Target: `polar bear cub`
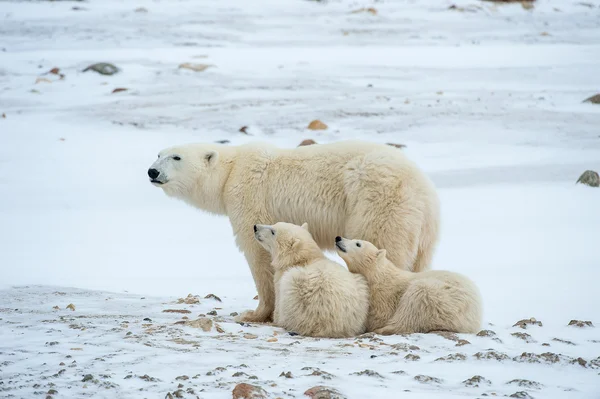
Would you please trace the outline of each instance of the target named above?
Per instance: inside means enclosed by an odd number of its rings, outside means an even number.
[[[366,330],[385,335],[413,333],[424,333],[440,330],[461,333],[475,333],[480,330],[482,317],[482,303],[479,291],[472,281],[459,274],[446,271],[426,271],[418,273],[409,272],[396,267],[386,258],[386,249],[379,249],[369,242],[336,237],[336,248],[338,253],[346,263],[350,271],[364,276],[367,280],[370,292],[370,307]]]
[[[271,254],[274,271],[275,302],[274,323],[282,328],[307,336],[337,338],[354,336],[365,332],[369,303],[369,294],[367,282],[363,276],[351,273],[339,264],[326,258],[308,230],[306,222],[303,226],[280,222],[273,225],[254,225],[255,239]]]

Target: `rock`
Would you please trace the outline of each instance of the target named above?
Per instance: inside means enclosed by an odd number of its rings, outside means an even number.
[[[440,361],[443,362],[448,362],[463,361],[467,359],[467,355],[460,353],[456,353],[445,356],[446,357],[441,357],[435,360],[436,362]]]
[[[75,309],[76,309],[74,304],[70,303],[72,304],[67,305],[66,308],[66,309],[70,309],[71,311],[75,311]]]
[[[270,338],[266,340],[266,342],[273,343],[273,342],[277,342],[278,340],[277,338],[273,337],[274,338]]]
[[[314,120],[310,122],[307,128],[311,130],[325,130],[329,127],[327,125],[319,120]]]
[[[191,312],[191,311],[184,309],[166,309],[161,312],[166,313],[171,313],[186,314],[190,314]]]
[[[587,185],[591,187],[599,187],[600,185],[600,178],[598,173],[594,171],[590,170],[587,170],[579,177],[576,183],[579,183]]]
[[[126,88],[114,88],[112,92],[113,94],[116,93],[127,91],[129,90]]]
[[[249,134],[247,130],[248,128],[248,126],[242,126],[239,130],[239,132],[246,134]],[[258,295],[256,295],[255,300],[258,300]]]
[[[509,397],[514,398],[528,399],[532,399],[532,398],[527,392],[523,391],[518,391],[509,396]]]
[[[58,391],[54,389],[50,389],[47,393],[47,395],[54,395],[58,394]]]
[[[219,140],[215,141],[215,143],[222,144],[226,144],[230,143],[230,140],[223,139],[225,140]],[[208,295],[213,295],[211,294],[210,294]]]
[[[59,75],[60,73],[60,69],[56,67],[53,68],[46,73],[50,74]]]
[[[149,318],[144,318],[143,321],[150,322],[151,322],[153,321]]]
[[[347,399],[344,395],[337,390],[333,388],[324,386],[316,386],[311,388],[304,392],[304,394],[312,399]]]
[[[600,356],[595,359],[591,360],[589,363],[589,367],[593,369],[597,369],[600,368]]]
[[[404,358],[405,360],[410,361],[416,361],[420,360],[420,356],[419,355],[411,354],[407,354]]]
[[[262,388],[258,386],[244,383],[239,383],[241,384],[236,385],[232,392],[232,399],[267,399],[267,392]]]
[[[59,306],[55,306],[51,309],[56,310],[60,310],[60,307]]]
[[[572,364],[578,364],[585,368],[587,362],[583,359],[579,358],[577,359],[569,357],[564,355],[547,352],[540,354],[524,352],[519,356],[514,357],[513,360],[517,362],[528,363],[538,363],[555,364],[559,363]]]
[[[576,344],[571,341],[561,339],[557,338],[553,338],[552,341],[563,343],[568,345],[575,346]]]
[[[541,321],[538,321],[533,317],[529,319],[523,319],[514,324],[513,327],[519,327],[523,329],[526,329],[528,325],[536,325],[540,327],[544,326],[543,325]]]
[[[220,325],[215,323],[215,328],[217,332],[223,334],[221,333],[225,333],[225,331]]]
[[[374,377],[383,379],[384,377],[375,371],[366,369],[367,370],[365,370],[358,372],[352,373],[349,375],[365,376]]]
[[[353,14],[362,13],[368,13],[375,16],[376,14],[377,16],[377,10],[374,8],[371,7],[367,8],[361,8],[350,12]]]
[[[514,385],[525,388],[530,389],[540,389],[544,386],[543,385],[537,382],[523,379],[515,379],[505,383],[508,385]]]
[[[391,146],[398,148],[404,148],[407,146],[403,144],[387,143],[385,144]]]
[[[491,385],[491,381],[479,375],[476,375],[472,377],[471,378],[464,381],[463,382],[464,385],[470,387],[477,387],[485,385]]]
[[[195,72],[200,72],[204,71],[210,67],[215,66],[210,64],[189,63],[183,63],[178,66],[178,68],[191,70]]]
[[[402,370],[399,370],[391,372],[392,374],[401,375],[406,375],[408,374],[404,371]]]
[[[432,383],[439,384],[443,383],[443,380],[438,378],[424,375],[418,375],[414,377],[414,380],[418,381],[418,382],[430,384]]]
[[[147,382],[160,382],[160,379],[153,377],[150,376],[146,374],[142,376],[139,376],[139,379],[143,380]]]
[[[189,304],[196,304],[200,303],[200,300],[198,296],[195,296],[190,293],[186,298],[179,298],[177,301],[178,304],[184,304],[182,303]]]
[[[528,343],[534,343],[538,342],[529,334],[520,332],[511,333],[511,335],[515,337],[523,340]]]
[[[303,146],[313,145],[317,144],[317,142],[311,139],[304,139],[298,146],[298,147]]]
[[[593,323],[590,321],[575,320],[571,320],[568,325],[569,326],[573,326],[582,328],[585,327],[594,327]]]
[[[97,63],[89,66],[84,69],[83,72],[90,70],[94,71],[103,75],[109,75],[107,76],[113,75],[119,72],[119,70],[115,65],[108,63]]]
[[[456,344],[455,346],[459,347],[461,346],[468,345],[472,344],[468,341],[463,339],[460,339]]]
[[[306,371],[305,370],[313,371],[312,372],[309,376],[317,376],[321,377],[326,380],[331,380],[334,376],[334,375],[327,372],[319,369],[320,368],[309,367],[305,367],[300,370]]]
[[[477,336],[482,337],[492,337],[496,336],[496,333],[494,331],[490,330],[482,330],[476,334]]]
[[[190,327],[197,328],[201,328],[204,332],[208,332],[211,331],[213,325],[213,321],[211,319],[205,318],[200,318],[198,319],[184,322],[185,325]]]
[[[289,371],[287,372],[283,372],[278,376],[280,377],[284,377],[289,379],[293,378],[293,376],[291,372]]]
[[[600,104],[600,94],[596,94],[588,98],[583,101],[584,103],[587,102],[594,104]]]
[[[217,314],[216,310],[212,310],[208,312],[207,311],[207,315],[213,316],[217,316]]]
[[[139,7],[134,10],[134,12],[139,13],[148,13],[148,10],[147,9],[143,7]]]
[[[457,342],[458,340],[459,342],[459,338],[456,334],[456,333],[445,331],[433,331],[430,333],[434,334],[439,335],[445,338],[446,339]]]
[[[242,336],[246,339],[254,339],[258,338],[258,336],[254,334],[248,333],[246,333]]]
[[[86,374],[88,375],[85,375],[81,381],[84,382],[90,381],[93,380],[93,376],[90,374]]]
[[[390,345],[390,348],[397,350],[406,352],[411,351],[416,351],[421,349],[418,346],[406,344],[407,343],[397,343],[399,344],[394,344]]]
[[[222,300],[217,296],[213,294],[209,294],[204,297],[206,299],[213,299],[219,302],[222,302]],[[224,140],[222,141],[229,142],[228,140]]]
[[[488,350],[484,352],[480,352],[476,353],[473,355],[476,359],[481,360],[494,360],[501,361],[508,360],[509,358],[506,354],[490,349],[488,349]]]

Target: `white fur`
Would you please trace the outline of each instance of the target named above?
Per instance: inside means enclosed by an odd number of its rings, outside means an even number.
[[[338,253],[346,262],[349,270],[364,276],[368,281],[370,293],[370,306],[367,329],[381,334],[425,333],[438,330],[462,333],[476,333],[481,329],[482,305],[479,291],[473,282],[466,277],[449,271],[429,271],[414,273],[397,268],[387,258],[385,249],[380,250],[368,241],[343,239],[336,244]]]
[[[266,144],[250,144],[238,146],[211,144],[191,144],[162,150],[159,159],[150,167],[160,172],[155,184],[161,187],[167,195],[181,199],[194,206],[209,212],[229,216],[238,245],[246,256],[259,294],[258,308],[243,315],[243,321],[264,322],[270,319],[274,306],[273,276],[268,253],[254,240],[252,226],[257,223],[272,224],[281,221],[296,223],[308,222],[315,240],[321,248],[332,248],[335,235],[343,235],[366,239],[388,250],[388,255],[395,265],[406,270],[421,271],[428,268],[438,237],[439,217],[438,197],[430,180],[398,149],[390,146],[358,141],[349,141],[287,149],[279,149]]]
[[[295,225],[281,222],[272,226],[258,225],[255,234],[256,239],[271,255],[273,259],[275,295],[274,323],[283,328],[306,336],[335,338],[355,336],[364,332],[369,303],[369,295],[367,283],[363,277],[349,272],[342,266],[326,258],[308,231],[306,223],[302,227]]]

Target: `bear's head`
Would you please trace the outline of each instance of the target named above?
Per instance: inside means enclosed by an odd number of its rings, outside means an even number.
[[[224,155],[229,153],[232,149],[225,146],[214,144],[190,144],[168,148],[160,151],[156,160],[147,171],[151,184],[161,188],[169,196],[184,200],[192,205],[207,211],[220,214],[224,213],[224,208],[222,194],[224,185],[230,170],[229,163]]]
[[[338,236],[335,240],[336,249],[338,254],[346,263],[350,272],[355,273],[364,274],[374,270],[385,262],[387,253],[385,249],[379,249],[369,241],[348,239]]]
[[[270,253],[273,261],[274,268],[281,268],[291,266],[300,266],[309,264],[316,260],[324,257],[323,253],[314,240],[308,229],[308,225],[305,223],[301,226],[282,222],[271,225],[255,225],[254,230],[255,238],[263,248]]]

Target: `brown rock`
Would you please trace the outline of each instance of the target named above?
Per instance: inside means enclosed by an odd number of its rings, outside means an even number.
[[[367,8],[362,8],[355,10],[351,12],[352,14],[361,13],[368,13],[375,16],[378,13],[376,9],[371,7]]]
[[[317,144],[317,142],[311,139],[304,139],[298,146],[298,147],[303,146],[313,145]]]
[[[115,93],[127,91],[129,90],[126,88],[117,88],[113,89],[112,93]]]
[[[210,319],[206,318],[200,318],[196,320],[188,321],[184,322],[184,325],[189,326],[195,328],[201,328],[204,332],[208,332],[212,329],[213,323],[214,322]]]
[[[257,294],[253,299],[256,300],[260,299],[259,298]]]
[[[199,297],[197,296],[195,296],[190,293],[186,298],[179,298],[177,301],[178,304],[183,304],[181,303],[190,304],[196,304],[200,303]]]
[[[540,389],[544,386],[543,385],[537,382],[523,379],[515,379],[508,382],[507,381],[507,385],[514,385],[525,388],[530,389]]]
[[[483,337],[492,337],[496,336],[496,333],[494,331],[490,330],[482,330],[476,334],[478,335],[476,336]]]
[[[585,327],[594,327],[593,323],[590,321],[575,320],[571,320],[568,325],[569,326],[573,326],[582,328]]]
[[[481,360],[492,360],[503,361],[509,359],[509,358],[506,354],[489,349],[489,350],[483,352],[479,352],[473,355],[476,359]]]
[[[246,339],[254,339],[258,338],[258,336],[254,334],[246,333],[242,336]]]
[[[70,303],[72,304],[67,305],[66,309],[70,309],[71,311],[75,311],[75,309],[76,309],[74,304]]]
[[[463,361],[467,359],[467,355],[460,353],[456,353],[435,359],[436,362],[448,362]]]
[[[404,148],[407,146],[403,144],[390,143],[386,143],[386,145],[392,146],[398,148]]]
[[[312,399],[347,399],[344,395],[335,389],[330,387],[322,386],[316,386],[311,388],[304,392],[304,394]]]
[[[183,63],[179,65],[180,70],[181,69],[186,69],[191,70],[195,72],[200,72],[204,71],[210,67],[215,66],[213,65],[208,64],[190,63]]]
[[[244,383],[236,385],[232,392],[232,399],[267,399],[267,392],[262,388],[258,386]]]
[[[308,126],[308,129],[313,130],[325,130],[329,127],[327,125],[319,120],[314,120],[310,122]]]
[[[538,342],[529,334],[520,332],[517,332],[510,334],[515,337],[523,340],[528,343],[534,343]]]
[[[60,71],[60,69],[56,67],[53,68],[49,71],[47,72],[51,74],[59,75]]]
[[[250,134],[247,132],[248,126],[242,126],[239,130],[239,132],[246,134]]]
[[[273,342],[277,342],[278,340],[277,338],[273,337],[274,338],[270,338],[266,340],[266,342],[273,343]]]
[[[434,383],[435,384],[439,384],[443,383],[443,380],[438,378],[424,375],[418,375],[414,377],[414,380],[418,381],[418,382],[430,384]]]
[[[491,381],[479,375],[476,375],[472,377],[471,378],[464,381],[463,382],[464,385],[470,387],[478,387],[481,385],[491,385]]]
[[[191,311],[184,309],[166,309],[161,312],[166,313],[173,313],[186,314],[190,314],[191,312]]]
[[[284,377],[289,379],[293,378],[293,376],[291,372],[289,371],[287,372],[283,372],[278,376],[280,377]]]
[[[458,347],[471,344],[468,340],[460,339],[456,344],[455,346],[459,346]]]
[[[543,325],[541,321],[538,321],[533,317],[529,319],[523,319],[514,324],[513,327],[519,327],[523,329],[526,329],[528,325],[536,325],[542,327]]]
[[[213,299],[219,302],[222,302],[222,300],[217,296],[213,294],[209,294],[205,296],[205,299]]]
[[[420,360],[420,355],[408,354],[403,358],[409,361],[416,361]]]
[[[588,102],[594,104],[600,104],[600,94],[596,94],[584,100],[583,102]]]
[[[591,187],[599,187],[600,185],[600,177],[598,173],[594,171],[590,170],[587,170],[579,177],[576,183],[579,183],[587,185]]]

